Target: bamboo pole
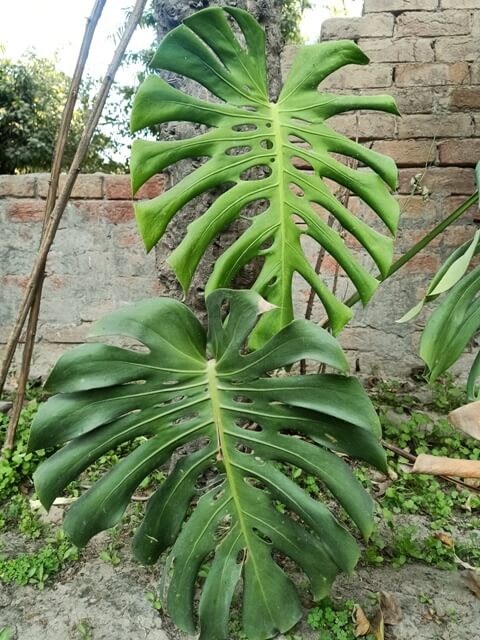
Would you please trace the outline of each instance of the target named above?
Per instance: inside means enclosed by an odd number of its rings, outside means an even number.
[[[116,73],[120,65],[126,49],[136,27],[143,13],[147,0],[137,0],[133,9],[127,20],[122,36],[118,44],[101,86],[97,94],[62,190],[55,205],[45,219],[44,230],[37,255],[15,323],[7,344],[4,359],[0,373],[0,393],[4,386],[12,360],[24,326],[30,312],[34,306],[38,285],[42,280],[49,251],[53,242],[59,223],[64,212],[83,161],[98,123]],[[13,441],[10,433],[9,440],[5,442],[4,448],[11,448]]]

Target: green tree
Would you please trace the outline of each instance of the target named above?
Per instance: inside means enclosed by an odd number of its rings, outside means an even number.
[[[50,169],[57,134],[63,109],[70,85],[70,78],[56,68],[53,62],[30,53],[17,62],[7,58],[0,58],[0,174],[6,174],[45,171]],[[124,169],[123,164],[115,160],[114,156],[118,143],[114,138],[100,131],[95,134],[83,168],[85,172],[102,171],[116,171]],[[64,159],[64,168],[68,167],[73,157],[90,107],[91,97],[92,81],[86,81],[80,92]]]

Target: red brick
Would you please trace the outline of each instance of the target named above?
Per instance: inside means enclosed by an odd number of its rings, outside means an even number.
[[[439,143],[439,160],[441,165],[474,166],[480,159],[480,138],[469,138],[463,139],[459,139],[452,139]]]
[[[401,169],[399,172],[399,193],[412,193],[412,188],[411,179],[418,174],[424,174],[420,183],[422,187],[426,187],[431,194],[469,194],[473,193],[475,186],[474,169],[461,168],[430,167],[425,170],[419,169]]]
[[[0,197],[10,196],[19,197],[34,197],[35,193],[35,178],[31,175],[0,175]]]
[[[14,222],[40,222],[43,220],[45,209],[45,201],[33,199],[17,200],[9,199],[7,201],[6,208],[7,218]]]
[[[468,84],[470,77],[470,72],[469,65],[465,62],[458,62],[454,63],[407,63],[397,65],[395,69],[395,83],[398,87],[455,85]]]
[[[402,268],[403,273],[415,273],[429,275],[433,275],[441,267],[441,261],[438,255],[431,255],[425,252],[421,252],[405,264]],[[401,254],[397,255],[395,259],[399,258]]]
[[[106,199],[116,199],[127,200],[132,198],[131,185],[131,180],[129,175],[105,175],[104,180],[104,194]]]
[[[118,233],[114,236],[115,244],[119,247],[124,248],[128,247],[143,246],[138,232],[139,231],[127,229],[120,229]]]
[[[135,199],[148,199],[155,198],[163,192],[164,188],[164,176],[160,174],[153,177],[142,186],[135,196]]]
[[[418,11],[414,12],[407,11],[396,17],[395,32],[395,36],[437,36],[460,35],[468,35],[471,31],[471,16],[469,11],[448,10],[434,13],[429,11],[423,12]]]
[[[436,158],[436,147],[432,140],[390,140],[392,141],[381,140],[373,143],[373,150],[393,158],[399,167],[417,166],[416,167],[435,162]]]
[[[461,87],[452,89],[449,98],[451,108],[458,109],[476,109],[480,110],[480,86],[471,86],[469,87]]]
[[[86,199],[98,199],[102,198],[102,192],[103,174],[80,174],[77,178],[72,190],[71,198]],[[38,193],[41,198],[46,198],[48,191],[50,177],[47,173],[38,177]],[[59,192],[63,188],[66,179],[66,175],[62,174],[59,181]]]
[[[399,119],[398,126],[398,136],[400,139],[423,138],[433,138],[468,137],[474,133],[474,125],[469,114],[465,113],[456,113],[452,114],[430,114],[406,115]]]
[[[124,200],[132,199],[131,184],[131,179],[129,175],[106,175],[104,179],[104,184],[105,198],[113,200],[119,199]],[[148,199],[156,197],[162,193],[164,188],[164,175],[156,175],[149,180],[135,195],[135,199]]]
[[[452,196],[441,199],[439,205],[442,219],[448,216],[461,206],[467,198],[467,196]],[[468,223],[478,218],[479,216],[479,211],[478,204],[473,204],[470,208],[466,210],[458,220],[457,224]]]
[[[129,201],[114,200],[110,201],[103,200],[93,201],[80,201],[72,203],[79,212],[88,218],[93,220],[106,221],[115,224],[121,224],[131,222],[134,218],[133,202]]]
[[[471,240],[478,226],[474,224],[457,224],[449,227],[441,234],[442,246],[447,248],[455,248],[468,241]]]

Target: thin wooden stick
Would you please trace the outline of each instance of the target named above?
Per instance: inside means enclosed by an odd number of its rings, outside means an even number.
[[[382,446],[387,449],[395,453],[399,456],[403,457],[414,464],[418,457],[402,449],[383,440],[382,441]],[[470,485],[460,480],[455,479],[449,476],[440,475],[439,477],[447,481],[466,488],[471,491],[478,492],[480,491],[480,489],[476,487]]]
[[[120,65],[127,46],[136,27],[143,13],[147,0],[137,0],[125,26],[125,29],[107,71],[106,75],[98,92],[65,182],[55,206],[48,218],[43,236],[25,293],[11,334],[7,343],[5,357],[0,374],[0,381],[3,387],[10,365],[24,325],[35,297],[35,293],[39,280],[42,276],[50,248],[52,244],[61,218],[68,202],[82,163],[88,150],[89,145],[98,123],[116,72]]]
[[[54,208],[64,154],[78,93],[94,34],[107,0],[96,0],[91,13],[87,21],[84,34],[66,102],[63,112],[55,147],[43,222],[41,239],[43,239],[49,216]],[[35,292],[35,297],[29,314],[21,365],[16,394],[11,416],[4,443],[3,449],[11,449],[14,443],[15,435],[24,401],[34,347],[41,301],[42,290],[45,275],[42,271]],[[0,394],[2,390],[6,380],[2,379],[0,383]],[[18,343],[17,342],[11,356],[9,368]]]

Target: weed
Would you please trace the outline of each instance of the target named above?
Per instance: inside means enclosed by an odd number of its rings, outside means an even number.
[[[12,627],[8,626],[9,627],[4,627],[0,629],[0,640],[13,640],[15,634],[15,630]]]
[[[58,531],[55,536],[47,538],[42,546],[33,553],[23,553],[13,558],[0,558],[0,581],[7,583],[15,583],[19,585],[33,585],[42,590],[47,580],[60,571],[67,562],[78,558],[78,550],[65,537],[62,531]]]
[[[76,636],[81,640],[93,640],[93,627],[91,623],[88,619],[82,619],[76,624],[75,629]]]
[[[318,640],[354,640],[355,637],[352,619],[352,615],[355,604],[352,600],[347,600],[340,606],[334,605],[328,597],[318,606],[310,610],[307,619],[309,626],[314,630],[318,630],[321,632]]]
[[[157,591],[149,591],[147,592],[146,593],[146,597],[148,601],[151,605],[154,610],[159,611],[162,609],[162,605],[160,597]]]

